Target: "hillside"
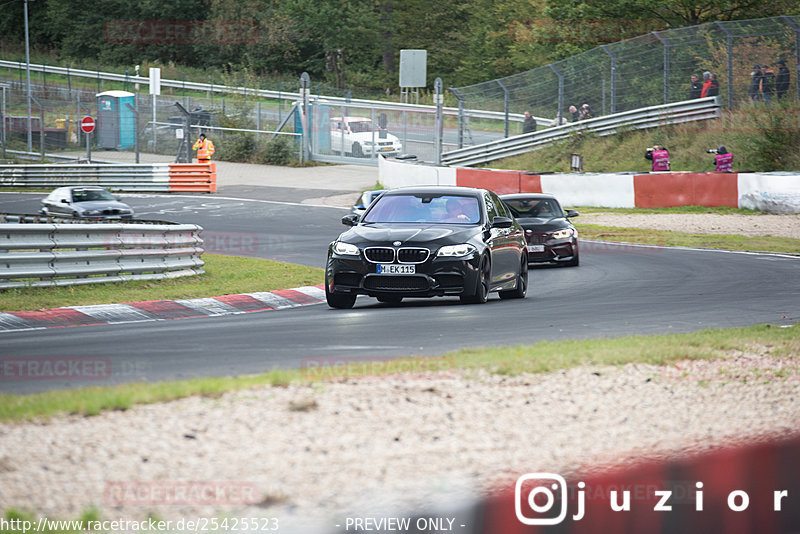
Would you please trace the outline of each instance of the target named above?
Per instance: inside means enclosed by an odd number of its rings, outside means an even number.
[[[672,171],[713,171],[713,154],[708,154],[705,150],[723,145],[734,155],[734,171],[755,170],[761,171],[800,170],[800,105],[794,102],[779,106],[774,104],[771,108],[759,104],[731,112],[725,111],[721,119],[641,131],[630,131],[607,137],[598,137],[594,135],[576,135],[566,141],[521,155],[494,162],[489,167],[544,172],[569,172],[570,155],[574,153],[582,154],[584,159],[584,172],[608,172],[645,171],[650,169],[650,162],[644,159],[645,148],[657,144],[667,147],[670,152]]]

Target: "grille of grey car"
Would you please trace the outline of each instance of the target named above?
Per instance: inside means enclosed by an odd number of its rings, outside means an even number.
[[[395,250],[387,247],[372,247],[364,249],[365,256],[367,260],[373,263],[393,263],[395,256]]]
[[[398,262],[406,264],[417,264],[424,263],[428,258],[430,254],[430,250],[426,248],[400,248],[397,253],[398,255]]]
[[[379,290],[401,290],[406,291],[423,290],[427,290],[429,286],[427,278],[419,276],[390,276],[377,275],[364,277],[364,286],[366,289]]]

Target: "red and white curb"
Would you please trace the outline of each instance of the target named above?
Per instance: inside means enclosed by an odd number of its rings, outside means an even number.
[[[75,306],[31,311],[0,312],[0,332],[87,325],[114,324],[230,315],[251,312],[275,310],[317,304],[325,302],[324,284],[314,286],[305,286],[291,289],[228,295],[210,298],[147,301],[127,303]]]

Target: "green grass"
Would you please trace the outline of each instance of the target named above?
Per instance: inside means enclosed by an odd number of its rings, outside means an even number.
[[[343,367],[276,370],[250,376],[204,378],[171,382],[123,384],[118,386],[52,391],[28,395],[0,394],[0,421],[21,421],[71,414],[91,416],[109,410],[126,410],[138,404],[165,402],[191,396],[219,397],[226,392],[261,387],[284,387],[288,384],[392,374],[408,375],[409,371],[457,371],[469,376],[480,370],[506,375],[525,373],[546,373],[582,365],[622,365],[630,363],[661,365],[684,359],[727,358],[742,350],[769,348],[768,357],[797,356],[800,352],[800,327],[781,328],[767,325],[744,328],[700,331],[692,333],[651,336],[631,336],[613,339],[548,342],[541,342],[534,345],[464,349],[434,358],[411,358],[371,363],[363,362]]]
[[[681,232],[613,227],[576,223],[581,238],[608,241],[628,242],[666,246],[676,246],[748,251],[767,251],[800,254],[800,239],[771,236],[762,236],[752,237],[736,235],[687,233]]]
[[[0,290],[0,311],[14,311],[67,306],[168,299],[196,298],[290,288],[323,283],[324,273],[323,269],[254,258],[218,255],[205,253],[202,258],[206,262],[204,275],[157,281],[138,281],[65,287],[27,288]]]

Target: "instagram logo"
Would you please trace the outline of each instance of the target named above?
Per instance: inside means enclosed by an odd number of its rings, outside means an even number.
[[[561,523],[566,518],[567,508],[567,489],[565,480],[561,475],[550,473],[529,473],[521,476],[517,479],[515,487],[515,510],[518,520],[522,523],[528,525],[553,525]],[[558,499],[558,515],[551,514]]]

